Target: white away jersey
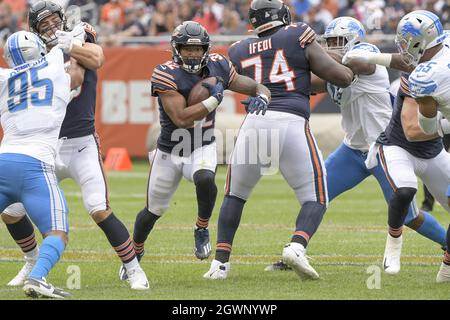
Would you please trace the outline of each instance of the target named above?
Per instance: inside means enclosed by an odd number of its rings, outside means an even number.
[[[34,62],[22,65],[15,69],[4,69],[0,71],[0,104],[1,124],[4,132],[4,136],[0,148],[0,153],[18,153],[28,155],[49,164],[54,165],[59,133],[66,111],[66,107],[70,98],[70,76],[65,72],[63,53],[59,48],[53,48],[46,56]]]
[[[450,119],[450,37],[448,35],[443,44],[443,48],[429,61],[419,64],[414,70],[409,77],[409,84],[411,95],[415,98],[429,96],[433,97],[439,105],[438,108],[447,119]]]
[[[370,144],[376,140],[380,133],[384,131],[390,120],[392,112],[392,106],[389,91],[390,84],[388,74],[386,68],[381,66],[377,65],[374,73],[370,75],[358,75],[357,79],[347,88],[339,88],[328,83],[327,88],[331,97],[336,104],[341,107],[342,121],[342,126],[345,133],[344,142],[350,148],[364,151],[368,151]],[[361,43],[354,46],[351,50],[375,52],[380,52],[376,46],[368,43]]]

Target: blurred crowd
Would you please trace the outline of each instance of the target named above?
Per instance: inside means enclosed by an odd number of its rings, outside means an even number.
[[[95,26],[104,44],[119,45],[124,37],[157,36],[170,34],[176,25],[186,20],[192,20],[200,22],[212,35],[246,35],[251,29],[247,17],[250,0],[52,0],[63,6],[76,5],[81,8],[82,19]],[[293,21],[305,21],[319,34],[323,33],[327,24],[337,16],[352,16],[363,22],[369,34],[374,33],[394,34],[399,20],[407,13],[419,9],[424,9],[434,12],[440,17],[445,29],[450,29],[450,0],[308,0],[285,0],[286,5],[290,5]],[[13,31],[27,29],[27,14],[28,6],[36,0],[0,0],[0,45]]]

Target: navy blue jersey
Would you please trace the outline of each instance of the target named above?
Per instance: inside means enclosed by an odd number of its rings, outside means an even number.
[[[85,71],[84,80],[77,96],[73,98],[71,102],[68,105],[66,115],[63,122],[60,133],[60,137],[75,138],[89,135],[95,133],[95,116],[96,98],[97,76],[97,72],[94,70],[86,69]],[[96,34],[92,27],[85,23],[86,38],[86,42],[96,43]],[[71,58],[67,56],[66,59],[68,60]]]
[[[270,110],[292,113],[308,119],[310,115],[310,105],[309,100],[311,83],[310,74],[310,66],[305,54],[305,47],[313,42],[316,37],[315,33],[307,24],[299,23],[279,28],[275,33],[269,36],[257,38],[250,38],[237,42],[230,47],[228,53],[230,58],[238,73],[247,76],[264,85],[271,91],[271,102],[268,108]]]
[[[152,95],[157,97],[160,92],[171,90],[179,92],[187,101],[192,87],[203,78],[218,76],[222,77],[224,81],[224,88],[227,89],[229,85],[236,75],[236,71],[229,60],[223,56],[218,54],[210,54],[208,63],[202,70],[201,75],[192,74],[185,71],[177,64],[170,60],[164,64],[158,66],[154,69],[151,80],[152,90]],[[157,143],[160,150],[170,153],[175,146],[183,141],[183,137],[173,132],[178,128],[172,121],[165,111],[163,107],[161,99],[158,97],[160,116],[161,132]],[[180,155],[188,156],[188,154],[182,154],[183,151],[187,151],[192,152],[195,148],[212,143],[215,139],[215,136],[204,135],[205,131],[214,128],[216,111],[215,110],[208,114],[201,124],[201,137],[198,133],[194,136],[194,128],[188,128],[190,143],[190,150],[181,150]]]
[[[436,138],[432,140],[420,142],[410,142],[407,140],[402,127],[401,120],[401,113],[403,104],[405,97],[411,97],[408,81],[409,74],[402,74],[400,85],[395,102],[392,117],[385,131],[381,133],[376,142],[385,145],[395,145],[404,149],[414,156],[419,158],[428,159],[434,158],[442,151],[443,147],[442,138]]]

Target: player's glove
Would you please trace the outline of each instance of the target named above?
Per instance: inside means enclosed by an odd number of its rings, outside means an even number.
[[[202,83],[202,86],[209,90],[210,96],[214,97],[217,101],[219,105],[220,104],[223,98],[223,93],[224,89],[223,84],[223,79],[220,77],[216,77],[217,81],[217,83],[216,85],[212,85],[206,82]]]
[[[85,30],[84,25],[81,23],[74,27],[73,31],[67,32],[59,30],[55,33],[57,37],[58,41],[57,43],[58,47],[62,49],[64,53],[68,54],[70,53],[72,49],[74,44],[80,46],[84,43],[85,39]]]
[[[261,94],[255,97],[248,97],[245,101],[241,101],[242,104],[244,104],[245,108],[248,113],[256,113],[257,115],[261,112],[263,116],[266,112],[269,104],[269,100],[267,96],[263,94]]]

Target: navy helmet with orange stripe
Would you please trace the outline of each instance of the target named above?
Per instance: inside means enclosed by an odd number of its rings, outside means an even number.
[[[291,22],[291,15],[288,6],[284,4],[281,0],[253,0],[250,5],[248,17],[254,29],[254,32],[258,35],[263,32],[278,26],[285,25],[289,25]]]
[[[37,1],[30,7],[28,15],[28,20],[30,31],[38,35],[44,42],[48,46],[53,46],[56,44],[57,40],[55,33],[56,30],[62,30],[66,31],[67,28],[66,23],[66,18],[64,14],[61,6],[51,1],[44,0],[46,1]],[[45,28],[39,28],[40,24],[48,18]]]
[[[178,64],[181,68],[190,73],[198,73],[208,63],[209,57],[209,53],[211,46],[209,35],[207,31],[200,23],[192,21],[186,21],[176,27],[171,36],[172,56],[173,61]],[[183,57],[181,54],[181,48],[184,46],[200,46],[203,48],[203,52],[202,56],[196,57]]]

